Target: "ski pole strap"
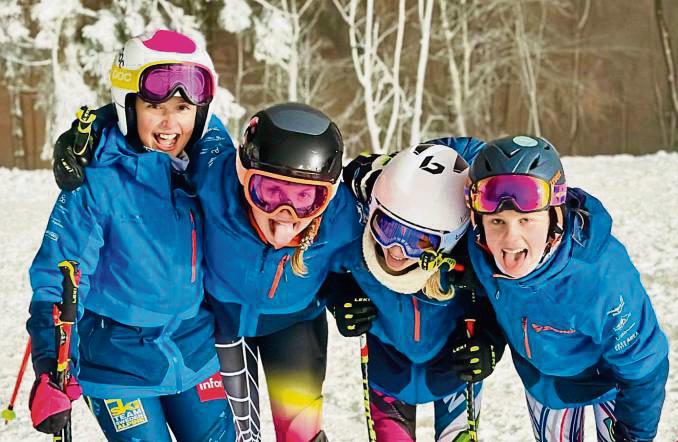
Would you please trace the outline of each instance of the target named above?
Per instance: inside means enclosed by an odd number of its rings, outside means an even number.
[[[73,149],[75,154],[80,157],[80,161],[85,161],[85,166],[89,159],[89,151],[92,143],[91,136],[92,125],[96,118],[93,108],[86,106],[82,106],[76,113],[77,120],[78,122],[74,140],[74,144]]]

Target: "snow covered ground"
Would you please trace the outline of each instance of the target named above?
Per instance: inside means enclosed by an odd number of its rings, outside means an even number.
[[[622,156],[602,156],[590,158],[566,158],[564,162],[570,184],[584,188],[602,200],[615,219],[614,233],[627,247],[641,273],[663,328],[671,341],[671,369],[662,419],[657,440],[663,442],[678,442],[678,328],[678,168],[678,153],[660,153],[640,157]],[[58,192],[50,171],[21,171],[0,169],[0,181],[4,189],[0,196],[0,249],[3,260],[0,267],[0,407],[5,408],[12,389],[26,340],[25,323],[31,293],[27,277],[27,270],[41,240],[48,215]],[[366,440],[359,366],[357,339],[344,339],[331,327],[328,375],[325,385],[325,427],[331,441],[355,441]],[[507,357],[500,363],[496,372],[486,383],[480,434],[483,441],[531,441],[532,437],[519,379]],[[7,426],[0,424],[0,441],[44,441],[49,437],[38,433],[31,428],[27,405],[28,393],[33,377],[29,369],[16,406],[18,418]],[[82,400],[74,405],[74,440],[99,441],[104,440]],[[422,407],[419,412],[418,433],[420,440],[432,440],[433,428],[432,407]],[[263,409],[265,440],[273,440],[270,411]],[[588,424],[586,441],[595,441],[595,432]]]

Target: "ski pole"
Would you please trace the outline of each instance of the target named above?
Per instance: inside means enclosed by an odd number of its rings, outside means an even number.
[[[62,303],[59,305],[55,305],[55,319],[57,354],[56,382],[60,389],[66,392],[70,376],[69,366],[70,358],[70,350],[72,334],[72,329],[77,314],[78,288],[80,280],[80,272],[78,268],[78,262],[70,260],[66,260],[59,263],[58,266],[63,276],[63,282]],[[60,432],[53,434],[53,442],[71,442],[72,438],[70,417],[64,428]]]
[[[473,382],[466,382],[467,408],[467,417],[469,429],[469,437],[470,441],[475,442],[479,441],[477,432],[478,422],[476,418],[474,399],[474,387]],[[465,319],[466,330],[468,339],[474,337],[475,319]]]
[[[21,385],[27,364],[31,351],[31,340],[29,336],[26,346],[20,368],[10,400],[7,409],[2,411],[2,417],[5,421],[5,425],[16,418],[16,414],[13,409],[16,398]]]
[[[374,428],[374,423],[371,415],[369,395],[368,372],[368,363],[369,359],[368,354],[368,348],[366,334],[362,334],[360,338],[361,372],[362,376],[363,390],[364,408],[369,440],[371,442],[376,442],[376,434]]]

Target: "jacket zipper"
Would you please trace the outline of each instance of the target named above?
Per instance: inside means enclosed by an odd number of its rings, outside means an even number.
[[[189,209],[189,216],[191,224],[191,242],[192,246],[191,263],[191,283],[194,283],[196,279],[196,272],[197,250],[197,234],[194,216],[192,211],[193,210]]]
[[[528,357],[528,359],[531,359],[531,351],[529,343],[528,332],[527,321],[527,317],[523,317],[522,320],[522,326],[524,338],[524,345],[526,353]]]
[[[277,266],[277,268],[273,282],[269,290],[268,294],[268,298],[271,299],[274,297],[281,277],[283,273],[285,265],[289,259],[289,255],[284,255],[280,260]]]
[[[412,299],[414,314],[414,341],[419,343],[420,339],[420,312],[418,308],[418,302],[417,298],[413,296]]]

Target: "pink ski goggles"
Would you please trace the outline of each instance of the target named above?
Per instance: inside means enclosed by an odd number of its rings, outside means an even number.
[[[528,175],[512,175],[499,175],[485,178],[465,188],[465,195],[468,206],[477,213],[484,214],[494,213],[501,210],[504,203],[510,202],[515,210],[521,212],[531,212],[544,210],[551,206],[558,206],[565,202],[567,188],[566,184],[552,185],[543,179]]]
[[[245,173],[245,195],[248,202],[252,207],[269,217],[273,217],[284,209],[288,209],[295,221],[318,217],[326,208],[333,195],[333,184],[326,182],[309,180],[283,176],[259,170],[251,169]]]
[[[422,230],[399,221],[377,208],[372,215],[370,222],[370,227],[372,235],[377,243],[386,248],[396,245],[400,246],[407,257],[413,259],[417,259],[427,250],[432,250],[437,251],[442,241],[442,233],[435,233]]]
[[[215,82],[212,74],[207,67],[197,64],[185,62],[162,62],[143,66],[139,69],[135,70],[115,66],[111,68],[110,74],[112,85],[119,88],[129,90],[136,93],[145,101],[156,104],[165,102],[179,90],[183,91],[186,99],[192,104],[199,106],[205,106],[211,102],[215,93]]]

